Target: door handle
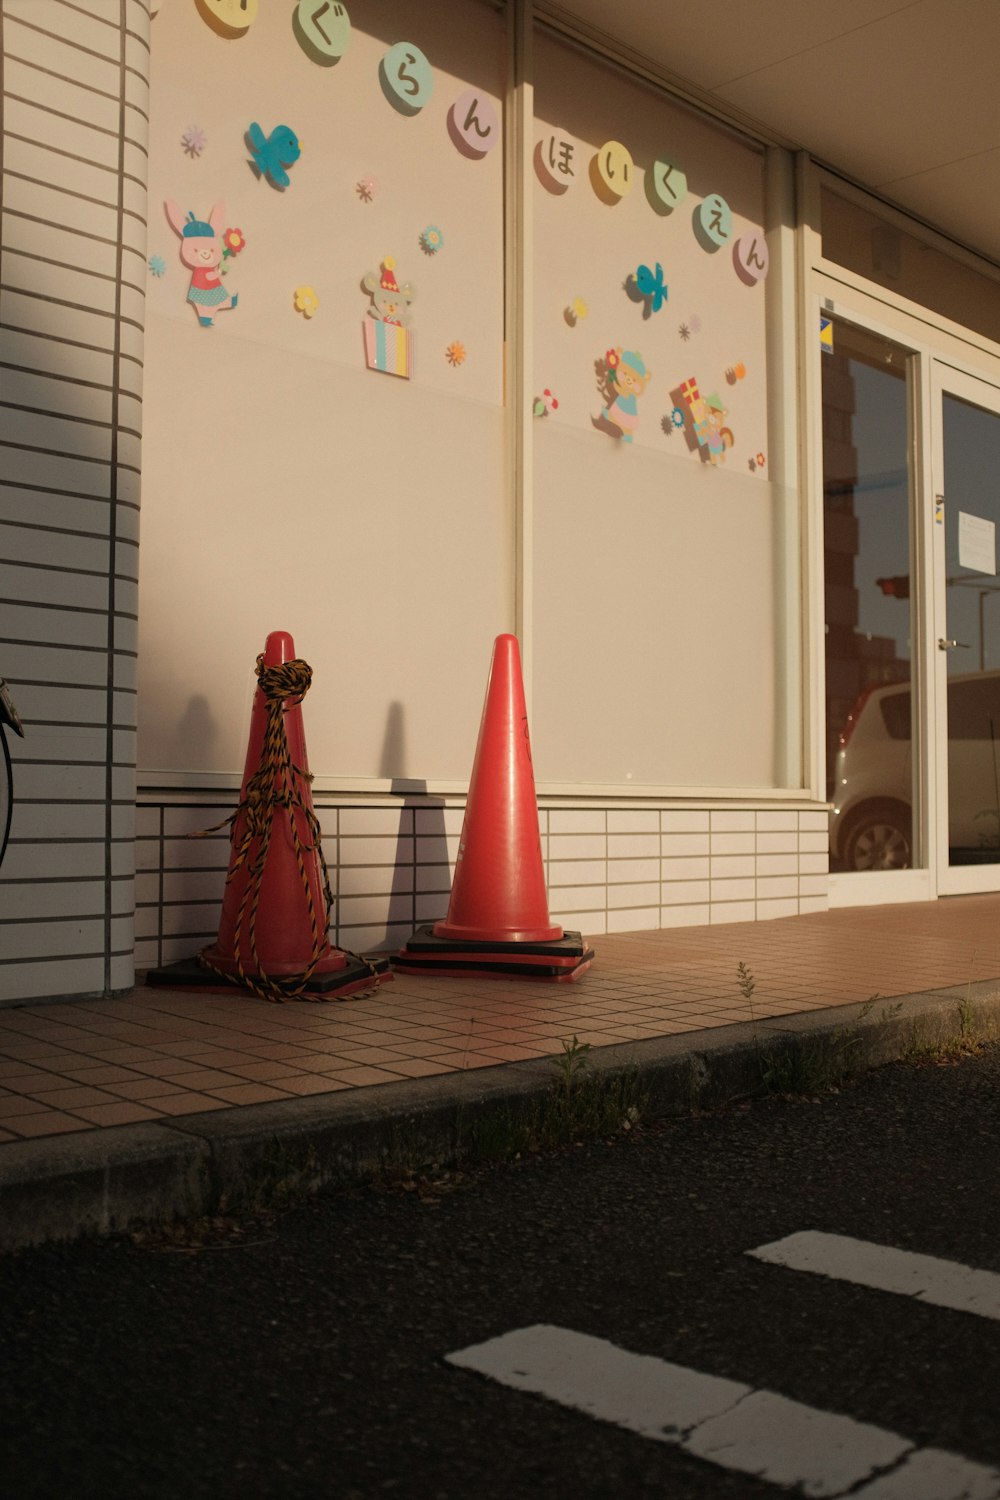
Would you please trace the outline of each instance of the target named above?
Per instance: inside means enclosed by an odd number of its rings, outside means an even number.
[[[963,649],[969,649],[969,643],[965,643],[951,639],[939,638],[937,643],[940,650],[950,650],[958,648]]]

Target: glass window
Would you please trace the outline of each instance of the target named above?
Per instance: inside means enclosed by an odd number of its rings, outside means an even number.
[[[912,653],[911,646],[911,484],[909,464],[908,353],[892,343],[834,319],[831,342],[822,356],[827,794],[834,807],[831,823],[831,871],[864,871],[906,868],[913,864],[913,764],[911,750]]]
[[[996,573],[996,532],[1000,519],[1000,501],[996,493],[996,476],[1000,462],[1000,414],[945,392],[942,405],[945,498],[944,505],[946,610],[948,691],[947,698],[948,826],[949,863],[955,865],[1000,863],[1000,587]]]

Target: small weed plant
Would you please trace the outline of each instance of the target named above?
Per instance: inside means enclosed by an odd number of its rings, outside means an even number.
[[[648,1100],[635,1070],[592,1072],[591,1045],[574,1036],[562,1042],[562,1052],[552,1060],[552,1081],[544,1096],[521,1106],[511,1103],[483,1115],[461,1130],[460,1157],[470,1161],[496,1161],[515,1158],[526,1153],[560,1149],[577,1141],[628,1132],[640,1122]]]
[[[742,961],[737,965],[737,987],[749,1008],[760,1085],[751,1092],[762,1096],[789,1095],[812,1097],[839,1088],[856,1076],[859,1070],[857,1055],[862,1036],[863,1024],[880,997],[876,993],[863,1005],[853,1023],[819,1036],[768,1036],[766,1043],[757,1030],[757,1019],[753,1001],[758,982],[748,965]],[[887,1008],[883,1019],[895,1013],[896,1009]]]
[[[755,1024],[756,1020],[753,1009],[753,995],[756,988],[756,980],[748,965],[741,960],[737,967],[737,980],[739,989],[750,1009],[751,1021]]]
[[[586,1074],[590,1066],[591,1044],[579,1041],[575,1033],[571,1039],[562,1041],[562,1054],[556,1057],[553,1065],[556,1073],[556,1085],[566,1096],[570,1096]]]

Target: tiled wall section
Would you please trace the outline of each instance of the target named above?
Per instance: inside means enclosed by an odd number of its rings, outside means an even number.
[[[146,0],[1,0],[0,34],[3,52],[2,212],[0,234],[0,674],[6,678],[27,733],[12,741],[14,800],[11,840],[0,874],[0,1001],[128,988],[133,980],[133,864],[138,538],[150,19]]]
[[[766,919],[827,908],[827,814],[817,808],[665,809],[574,808],[563,805],[539,810],[552,919],[591,938],[610,932]],[[355,805],[318,794],[315,799],[336,901],[330,936],[339,945],[358,952],[399,947],[418,924],[445,916],[464,808],[414,799],[387,805]],[[216,937],[229,848],[225,831],[196,840],[185,836],[227,816],[233,803],[202,801],[144,802],[138,809],[136,966],[146,968],[188,957]]]

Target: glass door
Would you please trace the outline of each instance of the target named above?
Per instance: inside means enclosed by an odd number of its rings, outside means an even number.
[[[937,815],[939,860],[938,885],[942,894],[1000,889],[1000,577],[997,570],[997,539],[1000,532],[1000,389],[983,380],[957,372],[938,362],[935,367],[935,564],[938,584],[936,682],[938,750]]]
[[[830,872],[858,879],[857,899],[905,899],[904,890],[875,890],[926,862],[916,793],[920,756],[914,754],[915,614],[918,593],[914,525],[916,487],[913,471],[913,383],[915,355],[879,333],[835,317],[823,320],[822,399],[825,608],[826,767],[830,820]]]

